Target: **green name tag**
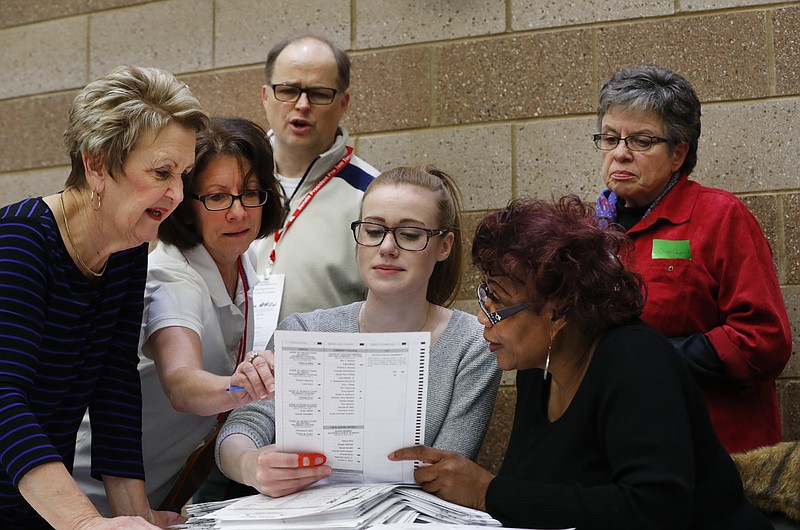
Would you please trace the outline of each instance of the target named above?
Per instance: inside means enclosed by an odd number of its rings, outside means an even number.
[[[691,260],[690,244],[689,240],[672,240],[654,239],[652,249],[652,259],[686,259]]]

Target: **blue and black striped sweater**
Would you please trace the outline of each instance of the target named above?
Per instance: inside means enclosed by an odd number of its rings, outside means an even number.
[[[143,293],[146,274],[147,245],[115,253],[110,257],[105,275],[97,279],[84,277],[68,254],[52,212],[41,198],[32,198],[0,209],[0,526],[33,528],[44,524],[18,493],[17,486],[21,477],[33,468],[46,462],[61,461],[71,470],[77,431],[85,410],[89,406],[93,427],[93,473],[144,479],[141,452],[141,395],[137,364],[137,348],[143,308]]]

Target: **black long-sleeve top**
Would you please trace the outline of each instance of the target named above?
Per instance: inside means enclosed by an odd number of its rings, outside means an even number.
[[[552,423],[546,417],[549,384],[539,369],[518,372],[516,414],[507,452],[498,476],[490,483],[486,498],[487,511],[507,526],[545,528],[575,527],[579,530],[665,530],[696,529],[756,530],[773,528],[764,516],[745,499],[736,467],[714,433],[702,393],[668,341],[642,321],[608,331],[599,342],[583,380],[566,412]]]

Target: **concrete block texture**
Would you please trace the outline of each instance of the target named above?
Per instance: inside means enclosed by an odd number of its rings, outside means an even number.
[[[62,147],[62,136],[67,124],[68,113],[74,97],[74,92],[0,101],[0,173],[68,164],[69,160]]]
[[[779,281],[782,283],[785,276],[780,265],[781,259],[785,252],[781,245],[782,241],[780,235],[778,207],[779,199],[774,195],[755,195],[740,197],[757,219],[766,238],[771,246],[773,258],[778,274]]]
[[[368,135],[359,137],[358,154],[381,171],[398,166],[422,164],[433,164],[451,174],[459,185],[465,210],[471,211],[502,207],[511,197],[512,186],[510,128],[503,125],[489,125],[485,126],[452,128],[374,136]]]
[[[91,80],[103,76],[121,64],[158,67],[174,74],[208,69],[212,67],[213,25],[213,0],[168,0],[94,14],[90,17],[90,55],[89,68]]]
[[[456,0],[359,0],[356,4],[356,48],[365,49],[457,38],[487,35],[500,33],[505,30],[505,0],[470,1]]]
[[[792,329],[793,346],[792,350],[793,354],[782,374],[782,378],[800,378],[800,286],[794,285],[782,288],[783,297],[786,304],[788,316],[791,323]],[[800,424],[797,425],[798,431],[800,433]]]
[[[783,426],[783,441],[796,441],[800,440],[800,381],[794,380],[784,380],[779,382],[779,400],[781,411]]]
[[[0,195],[3,199],[2,205],[14,203],[30,197],[44,196],[59,192],[63,189],[70,170],[69,166],[62,166],[7,174],[0,176]]]
[[[214,66],[219,67],[263,63],[270,48],[284,38],[291,35],[309,32],[325,36],[341,48],[347,50],[351,48],[350,41],[351,25],[349,0],[295,0],[288,2],[281,0],[215,0],[215,51]]]
[[[796,193],[791,193],[782,196],[782,216],[781,223],[783,227],[785,259],[784,263],[785,269],[785,280],[787,284],[796,285],[800,284],[800,213],[800,194]],[[797,317],[800,318],[800,312]]]
[[[800,94],[800,6],[776,10],[773,17],[776,82],[776,94],[781,95],[793,95]]]
[[[492,418],[485,438],[476,462],[494,474],[498,472],[504,456],[513,424],[517,392],[515,386],[501,386],[498,393]]]
[[[350,106],[345,116],[345,122],[351,132],[360,133],[426,127],[431,123],[433,112],[432,104],[434,100],[432,55],[430,49],[423,46],[355,55],[352,59],[351,86],[351,99]]]
[[[682,0],[680,3],[680,11],[702,11],[729,8],[750,6],[774,4],[774,1],[766,0]]]
[[[516,37],[508,37],[448,45],[436,48],[434,96],[436,100],[436,124],[460,124],[591,112],[594,107],[592,50],[591,33],[585,29]]]
[[[568,193],[576,194],[584,200],[594,201],[605,187],[603,183],[600,155],[593,143],[592,136],[596,132],[595,117],[589,118],[562,118],[547,120],[533,121],[519,126],[516,130],[515,164],[517,169],[515,196],[526,196],[543,199],[561,196]]]
[[[597,71],[602,82],[621,67],[647,63],[652,63],[675,70],[692,83],[702,101],[708,101],[759,98],[769,95],[767,30],[766,15],[763,11],[747,11],[715,15],[684,17],[657,21],[635,22],[607,26],[597,30]]]
[[[204,111],[211,116],[241,117],[254,121],[266,129],[269,128],[261,101],[261,88],[265,83],[263,69],[260,65],[241,70],[204,73],[179,77],[189,86],[192,92],[198,99]]]
[[[780,189],[795,189],[800,187],[800,170],[798,166],[798,153],[800,149],[800,109],[798,105],[800,98],[733,103],[722,105],[704,105],[702,121],[703,128],[698,147],[698,162],[694,172],[694,178],[708,186],[720,188],[736,193],[746,193]]]
[[[1,0],[0,5],[0,28],[20,25],[83,14],[101,10],[121,7],[149,2],[154,0],[17,0]]]
[[[587,24],[605,21],[632,19],[670,15],[674,13],[674,0],[617,0],[611,1],[601,0],[510,0],[512,30],[522,30],[548,28],[581,24]]]
[[[87,50],[87,30],[88,24],[86,16],[45,22],[0,30],[0,40],[2,81],[0,81],[0,99],[43,93],[81,86],[87,82],[86,56]]]
[[[461,309],[476,315],[481,311],[477,301],[477,295],[476,291],[477,287],[482,281],[482,276],[480,272],[472,263],[471,255],[472,243],[477,225],[487,212],[469,212],[462,215],[462,232],[463,243],[462,256],[464,267],[458,298],[466,301],[465,307]]]

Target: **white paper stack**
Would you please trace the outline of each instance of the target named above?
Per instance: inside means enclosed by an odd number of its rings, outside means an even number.
[[[195,515],[182,527],[192,529],[210,528],[226,530],[268,530],[282,528],[298,530],[336,529],[362,529],[384,524],[401,524],[419,522],[499,527],[501,523],[485,513],[444,501],[415,487],[392,484],[370,484],[366,485],[332,485],[313,487],[282,498],[272,498],[262,495],[245,497],[207,514],[208,505],[190,506],[188,512]]]

